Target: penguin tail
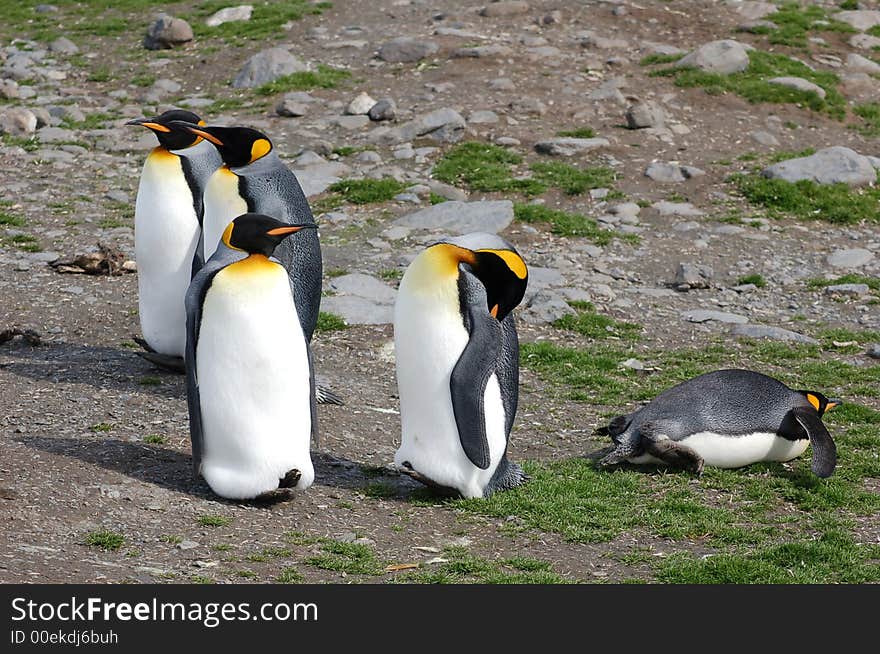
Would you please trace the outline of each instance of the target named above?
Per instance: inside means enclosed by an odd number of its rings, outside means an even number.
[[[317,404],[324,404],[337,405],[341,406],[345,404],[344,400],[336,393],[334,391],[323,385],[318,384],[315,391]]]

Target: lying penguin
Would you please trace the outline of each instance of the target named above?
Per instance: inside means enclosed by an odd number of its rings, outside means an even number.
[[[768,376],[747,370],[729,369],[704,374],[666,390],[644,407],[630,414],[617,417],[598,432],[610,435],[614,443],[613,449],[599,461],[605,466],[623,463],[665,463],[701,474],[704,465],[725,468],[735,468],[762,461],[788,461],[802,454],[810,443],[813,448],[812,471],[819,477],[829,477],[836,467],[836,446],[821,420],[822,415],[841,402],[814,391],[794,390]]]

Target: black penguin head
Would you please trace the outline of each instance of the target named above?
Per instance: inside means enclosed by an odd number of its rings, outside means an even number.
[[[201,137],[180,125],[180,121],[198,126],[205,125],[199,116],[189,111],[176,109],[167,111],[160,115],[152,118],[135,119],[127,122],[126,125],[138,125],[152,130],[163,147],[169,150],[180,150],[193,146],[200,141]]]
[[[828,398],[821,393],[814,391],[799,390],[798,392],[804,395],[810,403],[817,411],[820,418],[826,412],[841,404],[841,400],[834,398]]]
[[[495,235],[483,234],[470,234],[436,244],[429,247],[441,249],[457,267],[467,271],[477,277],[486,289],[488,310],[500,322],[522,301],[528,281],[527,266],[513,245]]]
[[[244,127],[201,126],[189,123],[179,123],[180,127],[187,130],[193,134],[201,137],[215,145],[225,164],[229,167],[242,167],[254,162],[263,157],[272,151],[273,145],[267,136],[256,129]]]
[[[276,247],[287,237],[303,229],[316,228],[315,223],[295,224],[285,223],[263,214],[247,213],[237,217],[226,227],[221,238],[223,244],[230,248],[246,252],[250,254],[259,254],[267,257],[271,256]]]

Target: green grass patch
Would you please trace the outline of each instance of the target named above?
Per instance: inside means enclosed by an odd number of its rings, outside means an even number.
[[[758,174],[739,174],[731,178],[740,194],[752,203],[765,207],[772,218],[790,215],[803,219],[823,220],[831,223],[852,224],[864,221],[877,222],[880,218],[880,187],[852,188],[845,184],[820,184],[807,180],[793,183],[777,179],[768,179]]]
[[[121,548],[125,541],[125,537],[121,534],[106,529],[102,529],[88,533],[85,540],[86,545],[97,547],[106,551],[117,551]]]
[[[290,584],[296,584],[304,582],[304,576],[294,567],[285,567],[280,572],[276,580],[277,583]]]
[[[337,541],[330,539],[321,539],[322,554],[306,558],[304,563],[321,569],[360,575],[378,575],[383,573],[384,567],[377,557],[372,548],[367,545],[359,543]]]
[[[853,107],[853,113],[863,120],[863,124],[853,126],[862,134],[869,137],[875,137],[880,136],[880,103],[876,102],[861,104]]]
[[[233,111],[243,108],[247,104],[245,100],[241,98],[225,98],[215,100],[212,104],[208,105],[202,109],[202,115],[210,115]]]
[[[372,482],[363,489],[363,493],[368,497],[376,499],[381,499],[393,497],[397,495],[397,487],[389,482]]]
[[[322,64],[319,64],[316,71],[299,72],[284,76],[256,88],[256,94],[265,96],[292,91],[309,91],[317,88],[330,89],[334,88],[351,77],[351,72]]]
[[[837,20],[823,8],[818,6],[803,6],[798,2],[786,2],[779,7],[777,12],[768,15],[765,19],[776,24],[776,29],[767,28],[765,31],[759,28],[755,32],[768,34],[770,43],[777,45],[784,45],[792,47],[804,48],[808,47],[808,37],[810,32],[825,32],[832,31],[850,33],[857,31],[849,25]]]
[[[438,204],[448,201],[448,198],[445,197],[433,192],[429,193],[429,202],[432,206]]]
[[[110,431],[113,429],[113,425],[108,423],[98,423],[90,427],[93,432],[100,433],[105,433]]]
[[[287,33],[283,27],[289,22],[299,20],[310,15],[319,15],[332,6],[331,2],[321,2],[313,3],[306,0],[265,0],[253,4],[254,9],[250,20],[229,22],[213,27],[205,25],[205,18],[219,10],[234,5],[227,0],[204,0],[197,5],[189,18],[196,39],[218,38],[234,45],[242,45],[255,42],[282,39]]]
[[[833,279],[817,278],[808,279],[806,283],[808,288],[813,289],[820,289],[828,286],[846,284],[864,284],[874,291],[880,291],[880,278],[850,273]]]
[[[140,74],[134,76],[130,78],[129,83],[133,85],[138,87],[143,88],[149,87],[153,85],[157,79],[155,75],[149,74]]]
[[[739,277],[737,281],[737,285],[742,285],[751,284],[759,288],[764,288],[766,285],[766,281],[761,274],[750,274],[743,276]]]
[[[378,272],[378,276],[382,279],[386,281],[399,281],[402,277],[405,271],[398,269],[383,269]]]
[[[779,162],[797,158],[801,158],[813,155],[817,151],[813,148],[809,147],[798,151],[789,151],[783,150],[775,152],[770,156],[769,161],[771,163],[777,163]]]
[[[161,435],[155,434],[151,434],[143,436],[143,442],[147,444],[163,445],[168,442],[166,437]]]
[[[394,583],[447,584],[478,583],[483,584],[554,584],[569,583],[565,579],[553,571],[549,562],[520,556],[506,559],[490,560],[474,555],[461,546],[452,546],[444,549],[443,556],[448,561],[422,568],[415,572],[400,575],[394,578]]]
[[[20,250],[30,252],[38,252],[42,250],[37,238],[29,234],[17,234],[5,238],[15,247]]]
[[[115,116],[102,112],[96,112],[91,114],[86,115],[85,119],[81,121],[74,121],[68,118],[62,119],[62,126],[68,129],[98,129],[103,127],[106,123],[115,119]]]
[[[0,225],[15,227],[21,227],[25,225],[26,221],[23,217],[9,213],[0,209]]]
[[[530,166],[535,180],[549,187],[556,187],[562,189],[567,195],[578,195],[595,188],[606,188],[612,186],[616,178],[616,174],[612,169],[602,166],[591,167],[580,169],[568,164],[557,162],[537,162]]]
[[[87,77],[87,81],[98,82],[108,82],[114,78],[110,68],[106,67],[99,67],[91,72]]]
[[[524,159],[519,154],[496,145],[471,141],[454,146],[434,165],[432,174],[435,179],[450,184],[466,188],[472,191],[493,192],[518,192],[529,196],[541,194],[546,189],[546,185],[534,179],[517,179],[513,177],[512,167],[521,164]]]
[[[162,535],[158,537],[160,541],[173,545],[180,544],[183,540],[182,536],[176,535]]]
[[[343,318],[332,313],[321,311],[319,314],[315,329],[316,332],[340,331],[348,328],[348,327]]]
[[[331,185],[327,190],[338,194],[348,201],[354,204],[367,204],[384,202],[392,199],[406,188],[406,185],[390,177],[379,179],[352,179],[342,180]]]
[[[144,376],[139,381],[140,386],[158,386],[162,384],[161,378],[150,376]]]
[[[586,139],[595,137],[595,131],[589,127],[582,127],[568,130],[564,130],[557,132],[557,136],[561,137],[582,138]]]
[[[806,65],[782,54],[754,50],[749,52],[750,65],[745,71],[728,75],[707,72],[692,68],[671,68],[654,71],[652,75],[669,76],[674,77],[677,86],[687,88],[699,86],[711,94],[734,93],[753,103],[767,102],[772,103],[792,103],[807,107],[815,111],[827,113],[840,120],[845,116],[846,101],[837,89],[838,77],[830,72],[813,70]],[[825,89],[826,95],[824,99],[813,91],[803,91],[776,84],[771,84],[766,80],[784,76],[801,77]]]
[[[27,152],[33,152],[40,148],[43,145],[36,136],[24,137],[26,136],[16,136],[9,134],[0,134],[0,142],[9,147],[20,147]]]
[[[616,238],[629,242],[634,242],[633,235],[617,234],[613,231],[600,229],[596,221],[584,215],[549,208],[544,205],[520,203],[514,203],[514,215],[517,220],[527,223],[545,223],[550,225],[552,233],[561,236],[571,237],[575,236],[587,238],[598,245],[606,245]]]
[[[575,301],[569,303],[575,310],[576,314],[563,316],[552,323],[555,328],[571,330],[590,339],[606,339],[613,338],[632,341],[638,340],[641,326],[630,322],[619,321],[597,312],[593,304],[589,302]]]
[[[674,63],[680,60],[685,55],[681,53],[677,54],[669,54],[653,53],[655,54],[648,55],[644,57],[639,61],[639,65],[644,66]]]
[[[202,526],[213,527],[224,527],[229,525],[233,522],[231,518],[214,514],[203,514],[197,518],[197,523]]]

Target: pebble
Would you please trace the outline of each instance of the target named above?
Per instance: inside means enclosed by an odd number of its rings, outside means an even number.
[[[396,116],[397,109],[396,104],[392,98],[381,98],[371,107],[368,113],[370,120],[379,122],[393,120]]]
[[[254,55],[246,62],[232,82],[233,88],[253,88],[275,80],[283,76],[295,73],[308,71],[310,67],[282,47],[273,47],[259,52]]]
[[[424,39],[418,39],[410,37],[398,37],[381,45],[377,53],[378,58],[389,63],[411,63],[419,61],[429,56],[434,54],[439,50],[439,46],[433,41]]]
[[[228,22],[245,21],[250,20],[253,10],[253,5],[241,5],[237,6],[224,8],[216,12],[205,20],[205,24],[213,28]]]
[[[703,215],[703,211],[695,207],[690,202],[679,202],[659,201],[652,204],[652,208],[656,209],[661,215],[666,216],[672,215],[677,216],[694,217]]]
[[[698,264],[682,262],[678,266],[675,275],[674,280],[677,290],[686,290],[693,289],[710,288],[712,279],[714,275],[713,269],[709,266]]]
[[[513,220],[513,203],[507,200],[466,202],[450,200],[395,219],[394,224],[411,228],[439,231],[460,234],[479,231],[483,232],[496,233],[510,225]]]
[[[48,47],[49,51],[67,55],[77,54],[79,52],[79,48],[69,39],[63,36],[57,38],[50,43]]]
[[[362,92],[352,100],[347,106],[344,113],[351,115],[367,115],[376,103],[377,101],[364,92]]]
[[[804,92],[811,92],[816,94],[819,98],[823,99],[827,96],[825,89],[818,85],[805,79],[798,77],[785,76],[768,79],[767,83],[783,86]]]
[[[419,137],[424,136],[443,142],[456,142],[463,137],[466,123],[460,114],[452,109],[445,108],[432,111],[395,128],[379,127],[369,134],[368,140],[372,142],[390,144],[412,141]]]
[[[338,293],[349,295],[353,295],[367,299],[380,304],[393,304],[397,295],[397,291],[376,278],[369,275],[358,273],[352,273],[333,278],[329,282],[329,287]]]
[[[145,36],[143,43],[144,48],[150,50],[169,49],[193,40],[193,31],[189,24],[184,20],[162,13],[150,27]]]
[[[470,113],[467,118],[469,124],[493,124],[499,121],[498,113],[497,115],[494,111],[486,110],[478,110]]]
[[[737,324],[731,330],[732,335],[758,339],[766,339],[779,341],[805,343],[806,344],[816,344],[819,342],[808,336],[778,327],[752,324]]]
[[[880,343],[877,343],[870,345],[866,351],[866,354],[870,357],[876,359],[880,359]]]
[[[666,183],[672,183],[683,182],[694,177],[700,176],[705,174],[703,170],[690,166],[683,166],[676,163],[656,162],[652,162],[645,170],[644,175],[655,181]]]
[[[514,51],[509,47],[497,44],[495,45],[489,45],[470,47],[458,48],[451,53],[452,58],[481,58],[504,57],[513,55]]]
[[[852,248],[850,249],[841,249],[834,252],[827,257],[827,263],[831,266],[837,268],[859,268],[871,262],[874,258],[874,254],[869,250],[862,248]]]
[[[685,311],[681,313],[682,318],[688,322],[701,323],[711,321],[736,324],[744,324],[748,322],[748,318],[741,315],[725,312],[712,310],[698,309]]]
[[[378,304],[367,299],[351,295],[336,295],[338,296],[322,297],[321,302],[321,310],[340,316],[348,325],[365,324],[385,324],[393,322],[393,306],[388,304]]]
[[[866,284],[855,283],[857,284],[840,284],[827,286],[823,289],[825,294],[835,296],[848,296],[857,298],[867,295],[870,291],[870,287]]]
[[[707,43],[701,46],[678,61],[675,66],[682,68],[696,68],[703,71],[721,74],[725,75],[745,71],[749,65],[749,59],[748,52],[752,47],[730,39],[725,39]]]
[[[627,109],[625,116],[628,129],[636,129],[662,127],[665,122],[665,113],[662,108],[654,102],[649,101],[647,102],[640,102],[630,105]]]
[[[609,146],[610,144],[608,140],[604,138],[585,138],[559,137],[537,142],[534,147],[535,151],[541,154],[556,156],[572,156],[600,148]]]
[[[488,82],[488,87],[493,90],[508,91],[512,91],[516,89],[515,85],[511,79],[507,78],[496,78]]]

